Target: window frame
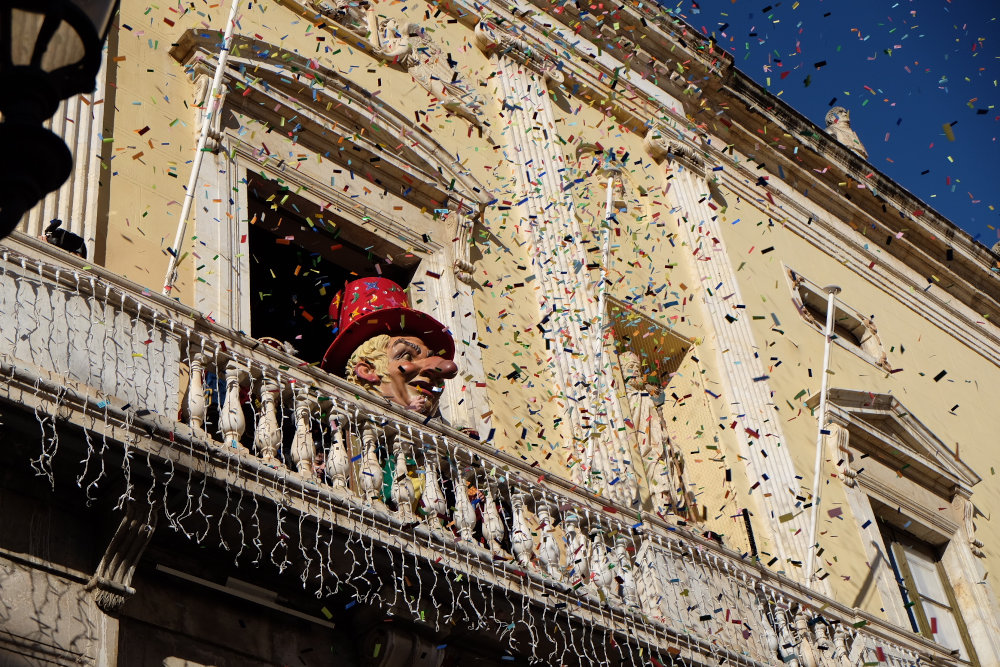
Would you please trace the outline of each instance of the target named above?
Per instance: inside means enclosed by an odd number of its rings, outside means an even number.
[[[195,307],[220,324],[242,332],[249,331],[249,259],[240,241],[247,236],[247,191],[241,186],[246,171],[283,178],[304,188],[307,198],[321,206],[330,205],[345,220],[379,235],[388,242],[421,256],[420,266],[410,285],[413,307],[429,313],[448,327],[457,343],[456,360],[461,370],[458,378],[446,384],[440,403],[443,417],[455,426],[490,433],[489,413],[477,322],[463,315],[476,312],[473,295],[476,288],[470,251],[473,226],[493,194],[428,133],[412,124],[409,116],[379,100],[334,70],[313,71],[306,58],[275,45],[240,37],[232,50],[243,50],[243,56],[231,57],[223,77],[223,93],[211,122],[210,145],[214,154],[207,159],[195,209],[194,235],[216,254],[212,286],[192,276]],[[214,42],[196,30],[188,30],[170,51],[195,80],[211,79],[216,67]],[[349,128],[363,124],[375,113],[381,133],[406,138],[401,151],[387,150],[369,136],[354,134]],[[366,207],[337,191],[347,181],[367,186],[367,194],[388,196],[396,206]],[[274,132],[266,124],[279,107],[295,109],[304,136]],[[302,98],[286,69],[275,70],[276,59],[310,73],[310,82],[320,82],[312,99]],[[358,170],[331,159],[324,149],[340,146],[358,164]],[[314,161],[344,170],[335,187],[313,165]],[[377,161],[378,168],[367,168],[377,183],[366,177],[360,165]],[[270,82],[243,74],[252,65],[259,77],[270,76]],[[258,129],[245,125],[252,120],[266,123]],[[255,57],[264,48],[269,58]]]
[[[874,316],[867,317],[838,298],[835,302],[833,342],[842,348],[849,351],[870,364],[888,372],[894,372],[874,324]],[[826,309],[827,297],[822,288],[785,264],[785,271],[792,294],[793,303],[803,320],[812,328],[820,333],[825,335]]]
[[[897,577],[900,592],[914,631],[933,641],[937,641],[923,604],[925,600],[936,606],[944,608],[948,611],[953,619],[968,658],[961,662],[978,667],[980,663],[966,623],[948,576],[942,563],[941,550],[890,524],[879,518],[878,522],[883,541],[887,547],[886,553]],[[920,589],[913,574],[907,549],[914,551],[921,551],[934,563],[934,571],[947,599],[946,602],[934,599]]]
[[[835,463],[845,496],[857,524],[861,540],[887,620],[910,631],[912,625],[890,559],[890,541],[884,540],[878,524],[881,520],[939,550],[939,564],[946,570],[952,608],[960,610],[967,630],[969,654],[978,656],[977,660],[1000,657],[1000,603],[986,578],[980,542],[974,536],[972,488],[982,479],[892,395],[832,387],[827,393],[828,423],[824,432],[826,457]],[[819,394],[805,402],[810,409],[818,406]]]

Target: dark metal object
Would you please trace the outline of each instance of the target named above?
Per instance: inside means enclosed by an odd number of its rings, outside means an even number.
[[[63,140],[41,125],[56,111],[60,101],[78,93],[91,92],[101,63],[102,47],[117,0],[0,0],[0,110],[3,120],[0,124],[0,151],[4,156],[4,166],[0,173],[0,238],[7,236],[17,225],[24,213],[48,193],[60,187],[72,171],[72,155]]]
[[[753,531],[749,512],[747,508],[743,508],[742,513],[744,523],[751,551],[750,556],[755,559],[758,555],[758,552]]]

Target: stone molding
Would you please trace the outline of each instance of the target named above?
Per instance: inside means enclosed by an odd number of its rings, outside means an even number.
[[[729,298],[744,304],[735,273],[714,218],[717,214],[705,204],[703,193],[708,188],[702,175],[682,167],[676,170],[667,185],[688,220],[680,226],[690,248],[696,251],[695,270],[701,281],[713,288],[704,301],[717,341],[720,367],[728,394],[744,416],[738,420],[748,436],[738,436],[741,454],[749,461],[750,483],[759,485],[759,491],[752,494],[759,504],[782,562],[796,561],[803,562],[809,552],[807,516],[794,499],[802,492],[790,454],[783,432],[775,410],[767,377],[756,353],[757,346],[748,319],[744,317],[726,318],[730,314]],[[821,581],[816,584],[824,590],[829,586]]]
[[[151,539],[157,524],[159,509],[158,502],[151,505],[136,501],[128,503],[125,513],[100,562],[94,575],[87,585],[87,590],[93,592],[95,604],[107,614],[117,614],[125,603],[136,592],[131,586],[136,567]]]

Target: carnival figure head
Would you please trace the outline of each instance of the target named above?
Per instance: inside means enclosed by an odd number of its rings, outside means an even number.
[[[426,416],[436,415],[445,380],[455,377],[458,369],[454,361],[455,349],[453,338],[445,326],[427,314],[411,308],[405,291],[393,281],[383,278],[363,278],[346,284],[344,290],[336,295],[330,305],[330,319],[338,325],[336,336],[323,358],[322,368],[337,374],[362,387],[379,393],[391,401]]]

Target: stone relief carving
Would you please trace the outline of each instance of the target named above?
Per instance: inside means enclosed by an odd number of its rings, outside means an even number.
[[[366,14],[371,5],[366,0],[313,0],[310,4],[322,15],[331,19],[355,31],[365,31],[367,27],[367,18]]]
[[[474,267],[471,261],[470,250],[471,237],[474,220],[467,209],[456,203],[449,203],[449,215],[452,222],[454,255],[453,270],[457,280],[469,286],[475,286],[473,275]]]
[[[830,422],[824,430],[828,431],[824,436],[827,446],[828,455],[836,464],[838,478],[848,487],[853,488],[856,484],[857,473],[852,466],[852,455],[848,447],[849,439],[849,433],[845,426],[836,422]]]
[[[695,152],[682,142],[669,138],[677,135],[663,125],[655,122],[649,129],[644,139],[644,146],[648,154],[655,160],[659,162],[667,159],[678,160],[700,172],[704,165],[703,160]]]
[[[636,440],[639,458],[644,469],[653,508],[661,517],[672,513],[694,518],[698,514],[685,475],[685,460],[669,436],[662,410],[662,389],[646,382],[638,355],[630,350],[619,354],[620,369],[624,379],[627,402],[631,419],[632,431]]]
[[[851,127],[849,111],[845,107],[835,106],[828,111],[825,118],[826,126],[826,132],[832,136],[840,143],[867,160],[868,154],[855,131]]]
[[[467,120],[478,128],[483,125],[481,118],[484,101],[456,70],[457,63],[437,45],[424,28],[415,23],[400,24],[393,18],[377,17],[370,8],[368,16],[370,35],[375,53],[379,56],[406,70],[423,88],[440,101],[448,111]]]
[[[220,151],[222,138],[221,125],[222,111],[225,104],[225,97],[229,90],[223,83],[217,103],[213,103],[211,87],[214,71],[210,72],[199,65],[195,75],[195,85],[194,108],[196,115],[196,134],[200,136],[205,124],[209,124],[209,130],[205,147],[215,153]]]
[[[502,27],[495,16],[487,15],[482,18],[475,28],[474,32],[476,45],[484,52],[510,56],[525,63],[544,76],[547,81],[557,86],[565,81],[560,65],[531,47],[526,41],[510,33]]]
[[[862,350],[869,354],[875,359],[878,366],[887,371],[892,370],[892,368],[879,335],[877,327],[873,318],[870,318],[864,321],[867,332],[861,343]]]
[[[966,532],[969,541],[970,549],[974,556],[981,558],[985,558],[984,543],[976,537],[976,527],[974,521],[975,517],[980,514],[973,503],[969,499],[964,499],[964,507],[963,518]]]

